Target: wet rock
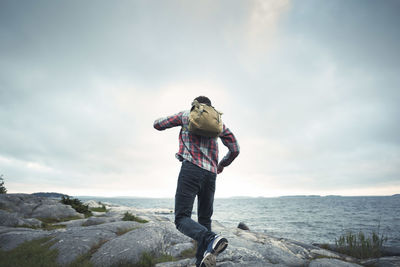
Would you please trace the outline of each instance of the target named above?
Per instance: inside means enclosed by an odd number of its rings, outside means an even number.
[[[244,230],[251,230],[249,228],[245,223],[241,222],[240,222],[237,228]]]

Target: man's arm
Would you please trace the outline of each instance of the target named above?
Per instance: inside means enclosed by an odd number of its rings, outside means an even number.
[[[233,133],[227,128],[223,124],[223,130],[219,137],[221,138],[223,144],[227,147],[229,151],[228,152],[220,162],[217,169],[217,173],[221,173],[223,171],[224,167],[226,167],[231,164],[234,159],[239,155],[240,150],[239,145]]]
[[[166,117],[155,120],[153,124],[153,127],[158,130],[164,130],[168,128],[172,128],[173,127],[182,125],[182,116],[183,112],[180,112],[171,116]]]

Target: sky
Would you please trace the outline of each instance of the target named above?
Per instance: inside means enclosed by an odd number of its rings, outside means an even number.
[[[58,192],[76,196],[105,196],[174,197],[181,163],[174,157],[178,147],[179,127],[157,132],[153,127],[154,120],[189,109],[191,101],[199,95],[207,95],[222,114],[223,121],[235,135],[240,145],[240,156],[217,177],[216,197],[246,196],[321,195],[389,195],[400,193],[400,1],[347,0],[327,1],[312,0],[296,1],[287,0],[155,1],[119,1],[1,0],[0,6],[0,170],[9,193]],[[219,141],[221,159],[228,149]]]

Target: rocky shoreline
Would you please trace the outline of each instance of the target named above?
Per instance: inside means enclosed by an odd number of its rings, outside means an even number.
[[[45,238],[52,244],[50,248],[57,250],[56,264],[60,266],[69,266],[77,261],[80,257],[85,256],[93,266],[139,266],[144,256],[149,255],[155,258],[166,258],[161,262],[156,264],[157,267],[180,266],[194,266],[195,261],[193,254],[195,243],[189,238],[177,231],[174,224],[166,217],[161,214],[170,211],[144,210],[102,203],[106,206],[106,212],[93,212],[94,216],[86,218],[69,206],[62,204],[56,199],[24,194],[0,194],[0,250],[10,252],[28,241]],[[226,227],[215,221],[212,226],[214,231],[223,235],[229,240],[229,245],[226,251],[217,257],[217,266],[308,266],[312,267],[321,266],[349,266],[400,266],[400,257],[396,256],[374,259],[360,260],[315,246],[283,238],[278,238],[248,230]],[[134,221],[124,221],[123,216],[127,212],[147,221],[146,223]],[[99,203],[93,201],[85,202],[92,208],[99,207]]]

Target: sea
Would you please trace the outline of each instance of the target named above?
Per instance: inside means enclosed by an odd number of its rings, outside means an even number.
[[[275,237],[291,239],[310,244],[317,243],[323,243],[334,244],[339,237],[349,232],[357,233],[361,231],[368,235],[373,232],[377,233],[382,237],[387,237],[387,242],[383,245],[400,248],[400,195],[388,196],[345,197],[339,196],[298,196],[267,198],[252,198],[248,197],[218,198],[214,199],[214,213],[212,219],[217,221],[228,227],[237,227],[240,221],[244,223],[253,231],[262,232]],[[113,198],[80,196],[80,200],[85,201],[89,199],[119,205],[147,209],[168,209],[173,211],[174,205],[174,198]],[[196,205],[194,205],[193,219],[196,219]],[[173,213],[163,215],[173,220]]]

